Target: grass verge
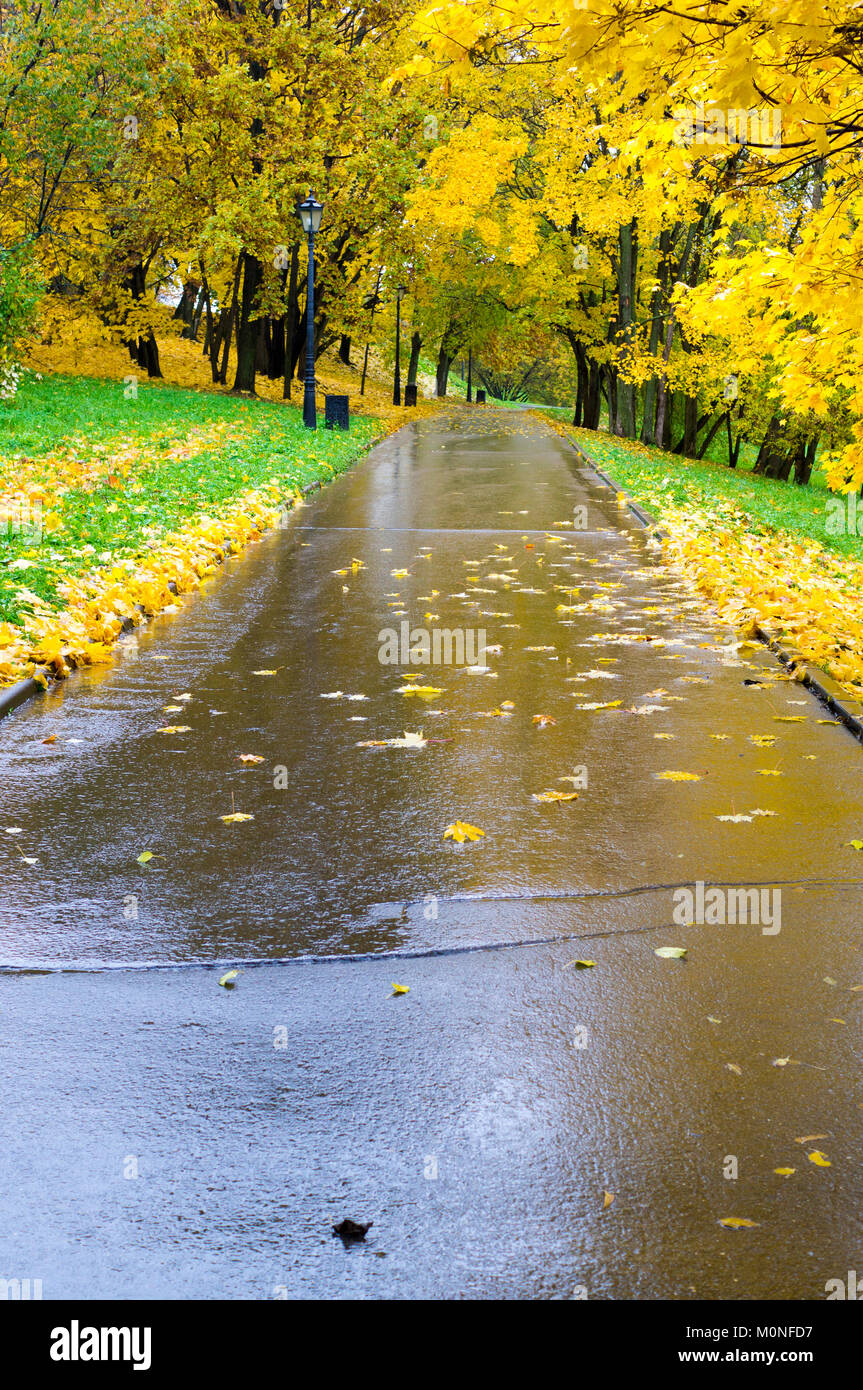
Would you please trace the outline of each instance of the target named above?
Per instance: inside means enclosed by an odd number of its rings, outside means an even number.
[[[546,415],[557,432],[570,439],[661,523],[668,535],[665,552],[716,605],[722,617],[743,634],[750,634],[755,622],[778,640],[790,642],[843,686],[856,700],[863,698],[863,544],[857,534],[827,528],[836,523],[836,500],[818,486],[802,487],[737,472],[711,462],[688,460],[636,442],[572,427]]]
[[[194,588],[223,558],[228,545],[236,552],[278,521],[285,498],[298,498],[303,485],[341,474],[397,421],[353,416],[350,431],[305,430],[299,410],[290,406],[139,382],[131,400],[120,382],[72,376],[26,377],[15,401],[0,408],[0,685],[8,685],[47,666],[62,677],[76,664],[110,661],[110,648],[128,619],[137,622],[176,602],[176,594]]]

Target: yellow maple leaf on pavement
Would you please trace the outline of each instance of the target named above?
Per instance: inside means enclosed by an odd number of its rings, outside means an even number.
[[[443,835],[444,840],[450,838],[456,843],[460,844],[466,841],[475,841],[484,836],[485,831],[460,820],[456,821],[447,827]]]

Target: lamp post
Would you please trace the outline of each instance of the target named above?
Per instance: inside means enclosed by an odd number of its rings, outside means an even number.
[[[472,403],[472,349],[469,348],[467,386],[467,402]]]
[[[393,405],[401,405],[400,364],[400,311],[401,297],[406,291],[406,286],[400,285],[397,288],[397,311],[395,357]]]
[[[308,197],[299,204],[298,211],[303,228],[308,238],[307,317],[307,335],[304,384],[303,418],[305,427],[316,430],[316,422],[314,343],[314,237],[321,224],[323,205],[316,201],[310,188]]]

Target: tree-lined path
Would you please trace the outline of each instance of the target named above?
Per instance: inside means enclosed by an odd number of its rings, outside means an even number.
[[[179,608],[138,632],[115,667],[89,670],[19,711],[0,727],[3,958],[20,968],[0,978],[0,1068],[6,1099],[0,1209],[4,1269],[43,1278],[45,1297],[409,1297],[814,1298],[856,1263],[855,1189],[862,1125],[855,1050],[859,968],[860,746],[759,647],[738,647],[560,438],[531,418],[490,411],[432,419],[402,430]],[[675,889],[701,883],[781,891],[781,927],[674,923]],[[380,632],[410,628],[485,630],[488,652],[477,668],[382,663]],[[374,1224],[365,1244],[345,1250],[329,1229],[346,1214]],[[443,833],[458,820],[485,832],[460,847]],[[729,1216],[758,1223],[738,1232],[717,1224]],[[217,983],[231,964],[241,970],[231,990]],[[685,960],[656,956],[661,946],[686,948]]]

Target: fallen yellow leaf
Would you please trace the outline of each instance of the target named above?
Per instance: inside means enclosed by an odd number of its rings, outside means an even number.
[[[451,838],[457,843],[462,843],[466,841],[474,841],[485,835],[484,831],[460,820],[457,820],[445,829],[443,839]]]
[[[398,688],[396,692],[408,696],[418,696],[424,699],[433,699],[445,692],[443,688],[429,686],[407,685]]]

